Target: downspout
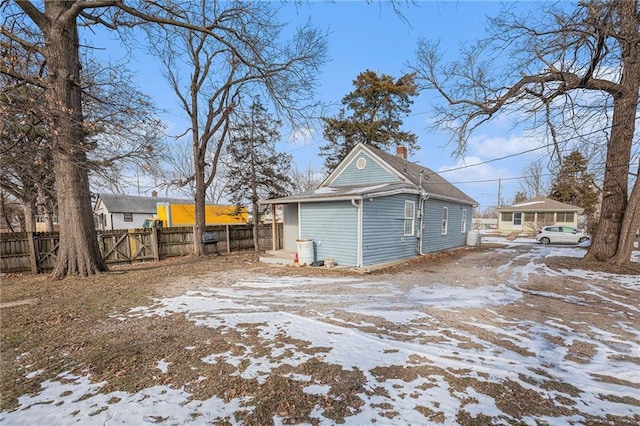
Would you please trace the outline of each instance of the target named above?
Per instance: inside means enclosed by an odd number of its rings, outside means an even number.
[[[362,199],[359,200],[359,204],[356,199],[351,199],[351,204],[358,209],[357,214],[357,263],[356,267],[362,267],[363,262],[362,257],[363,253],[362,246]]]
[[[297,204],[297,213],[298,235],[297,239],[302,239],[301,226],[301,215],[300,210],[301,204],[299,201]]]
[[[419,183],[420,191],[420,199],[418,213],[420,221],[419,231],[418,236],[418,251],[419,255],[426,255],[423,251],[423,238],[424,216],[424,211],[425,201],[429,199],[430,195],[424,189],[422,185],[422,181],[423,175],[421,171],[420,178],[420,185]]]

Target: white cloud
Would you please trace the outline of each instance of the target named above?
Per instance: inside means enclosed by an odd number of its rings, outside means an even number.
[[[468,151],[473,155],[486,159],[500,158],[505,156],[518,154],[538,148],[545,144],[538,138],[525,136],[509,137],[498,136],[478,135],[470,138],[468,144]],[[533,157],[538,156],[544,151],[544,147],[526,154],[522,154],[521,157]]]
[[[468,156],[461,159],[454,164],[442,166],[438,169],[438,173],[451,182],[464,182],[488,180],[494,180],[500,178],[508,178],[518,176],[518,172],[503,166],[496,166],[490,163],[485,163],[486,160],[475,156]]]
[[[287,140],[297,146],[304,146],[308,145],[314,141],[316,130],[310,127],[301,128],[292,129]]]
[[[513,162],[500,165],[498,162],[494,163],[484,163],[484,159],[474,156],[468,156],[461,159],[454,164],[442,166],[438,170],[439,174],[474,199],[482,206],[497,205],[498,195],[500,191],[500,197],[503,202],[510,199],[517,188],[518,179],[511,179],[520,175],[521,165]]]

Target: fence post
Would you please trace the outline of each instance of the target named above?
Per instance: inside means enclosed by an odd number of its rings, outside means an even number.
[[[276,239],[277,231],[276,210],[276,208],[275,204],[272,204],[272,224],[271,228],[272,240],[272,250],[275,251],[277,250],[277,243]]]
[[[227,253],[231,253],[230,236],[230,226],[228,225],[226,225],[226,237],[227,249]]]
[[[158,229],[156,226],[152,226],[151,229],[151,243],[153,255],[155,261],[159,261],[159,246]]]
[[[34,232],[28,232],[27,235],[28,244],[29,248],[30,260],[31,269],[32,273],[37,274],[38,272],[38,253],[36,236]]]

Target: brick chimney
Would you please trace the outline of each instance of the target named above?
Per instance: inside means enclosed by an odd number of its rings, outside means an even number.
[[[407,159],[407,149],[405,146],[399,145],[397,147],[396,156],[406,161]]]
[[[153,190],[152,193],[152,197],[157,197],[158,195],[157,191]]]

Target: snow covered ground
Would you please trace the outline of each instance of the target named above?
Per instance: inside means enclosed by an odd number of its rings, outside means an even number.
[[[211,351],[202,363],[226,362],[238,368],[235,374],[262,382],[283,364],[298,366],[314,357],[349,370],[358,369],[366,378],[365,391],[358,395],[364,403],[346,418],[346,424],[449,424],[459,422],[458,413],[464,410],[470,418],[482,416],[493,424],[582,424],[593,418],[603,420],[608,416],[640,420],[640,277],[609,274],[576,269],[552,270],[543,261],[554,256],[582,257],[586,251],[577,247],[539,246],[526,239],[511,243],[486,237],[482,241],[505,243],[495,252],[513,254],[510,260],[470,284],[425,277],[408,282],[387,277],[331,278],[252,276],[237,280],[231,285],[206,285],[206,278],[198,277],[198,288],[175,297],[162,298],[124,313],[114,313],[113,321],[136,321],[140,318],[183,315],[200,326],[232,331],[248,329],[250,323],[257,328],[270,353],[247,346],[233,353]],[[184,388],[157,385],[132,394],[124,392],[100,393],[106,382],[94,383],[90,377],[67,374],[43,382],[39,394],[21,396],[18,410],[0,413],[0,424],[210,424],[225,418],[234,424],[235,413],[252,409],[251,397],[197,400]],[[503,389],[517,389],[556,406],[557,410],[529,411],[519,416],[500,399],[480,385],[513,383]],[[308,375],[290,374],[287,379],[303,383],[305,393],[331,397],[330,385]],[[543,305],[530,302],[535,298],[574,305],[581,314],[575,319],[550,315]],[[536,287],[533,282],[561,278],[579,283],[579,292]],[[593,303],[606,305],[607,328],[586,320]],[[334,424],[318,406],[311,416],[317,424]],[[283,336],[309,343],[303,348],[295,344],[268,344]],[[156,360],[159,376],[171,370],[176,361]],[[536,311],[536,315],[520,317],[510,312],[515,308]],[[275,415],[274,424],[285,424],[288,419]],[[405,373],[390,377],[393,368],[399,368]],[[412,373],[428,366],[430,374]],[[528,250],[515,250],[522,244],[531,246]]]

